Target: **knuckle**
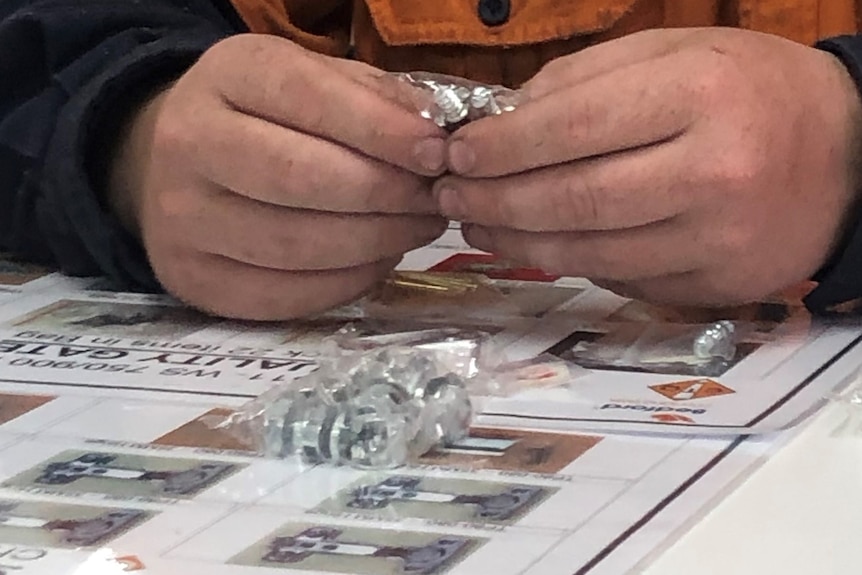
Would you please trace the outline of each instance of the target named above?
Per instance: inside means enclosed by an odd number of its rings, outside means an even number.
[[[285,110],[285,116],[289,118],[301,118],[302,126],[304,130],[313,134],[322,134],[326,133],[330,114],[329,111],[323,103],[319,102],[304,102],[301,106],[297,106],[298,102],[292,104],[290,103],[279,104],[276,106]],[[276,89],[276,95],[267,99],[266,101],[274,102],[278,102],[282,99],[280,95],[286,93],[285,90],[296,91],[296,89],[286,85],[279,85]],[[291,79],[295,82],[295,78]]]
[[[159,188],[152,191],[148,198],[151,205],[158,217],[156,226],[164,230],[189,224],[187,220],[194,216],[198,210],[200,202],[195,199],[196,194],[187,188]]]
[[[728,226],[726,230],[722,235],[722,251],[731,258],[740,258],[752,252],[752,248],[756,247],[756,241],[755,233],[751,226]]]
[[[489,211],[492,215],[491,221],[485,223],[502,227],[519,229],[524,227],[524,222],[521,221],[526,213],[518,208],[513,194],[501,194],[488,203]],[[471,214],[480,214],[484,211],[481,206],[473,206],[472,209],[468,207],[467,212]]]
[[[702,102],[714,102],[719,99],[723,99],[733,94],[734,89],[739,86],[742,72],[736,60],[718,48],[707,48],[705,53],[697,52],[698,61],[697,72],[693,74],[687,82],[691,96]]]
[[[753,146],[741,146],[730,148],[717,155],[707,168],[707,183],[715,189],[730,192],[743,192],[748,191],[757,186],[764,172],[768,168],[765,154]]]
[[[701,234],[701,243],[705,252],[709,253],[709,261],[722,265],[726,269],[731,270],[741,268],[749,259],[751,254],[755,252],[759,238],[754,226],[726,220],[722,223],[717,222]]]
[[[372,150],[379,149],[385,149],[392,138],[392,128],[380,122],[370,122],[368,123],[363,123],[364,129],[363,140],[367,148]],[[395,149],[395,152],[404,151]]]
[[[608,109],[603,106],[596,106],[588,99],[582,99],[567,106],[564,111],[565,133],[569,142],[586,141],[592,141],[596,128],[608,124]],[[553,131],[557,131],[557,125],[550,127]]]
[[[153,140],[153,149],[158,151],[166,158],[188,155],[194,149],[196,132],[194,128],[186,118],[191,117],[182,113],[175,103],[175,94],[168,94],[165,104],[166,113],[158,114],[154,123],[152,136]]]
[[[535,245],[526,252],[525,260],[530,265],[550,274],[565,275],[567,271],[567,259],[565,250],[560,250],[560,245],[555,242],[546,241]]]
[[[592,179],[588,177],[580,177],[576,179],[568,179],[559,193],[552,195],[553,217],[563,226],[575,224],[581,227],[596,227],[602,225],[604,213],[604,195]]]

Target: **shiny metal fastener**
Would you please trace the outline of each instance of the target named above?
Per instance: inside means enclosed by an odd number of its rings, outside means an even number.
[[[736,327],[734,323],[728,320],[724,320],[715,323],[706,329],[696,337],[693,346],[693,353],[697,358],[708,360],[718,358],[730,361],[736,356]]]
[[[269,402],[263,414],[262,450],[266,456],[281,458],[298,455],[306,464],[331,463],[367,469],[393,468],[405,464],[411,456],[420,456],[435,447],[461,439],[468,433],[472,408],[464,379],[452,372],[430,351],[417,348],[385,348],[368,353],[357,354],[353,366],[345,370],[343,365],[323,367],[307,378],[315,381]]]
[[[409,85],[414,91],[410,98],[419,109],[420,115],[451,131],[469,122],[486,117],[513,111],[519,103],[520,95],[518,91],[499,86],[484,85],[461,78],[449,76],[416,72],[405,74],[395,74],[395,77]]]

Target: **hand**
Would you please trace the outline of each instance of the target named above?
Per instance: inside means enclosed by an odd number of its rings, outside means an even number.
[[[429,177],[441,173],[445,160],[445,135],[440,129],[374,90],[379,72],[362,64],[313,54],[288,41],[274,37],[246,35],[230,38],[212,48],[179,81],[147,103],[131,124],[111,178],[110,202],[127,226],[140,235],[157,276],[167,290],[184,302],[218,315],[255,320],[279,320],[315,313],[358,297],[389,272],[406,252],[430,242],[443,232],[447,222],[437,214]]]
[[[524,87],[527,102],[514,112],[469,124],[453,136],[448,154],[453,175],[438,181],[434,190],[444,214],[465,223],[465,238],[473,246],[555,274],[585,277],[630,297],[679,305],[731,305],[752,301],[811,277],[836,247],[855,199],[856,178],[853,168],[861,114],[859,95],[845,68],[830,54],[779,38],[749,31],[722,29],[691,29],[643,32],[552,62]]]

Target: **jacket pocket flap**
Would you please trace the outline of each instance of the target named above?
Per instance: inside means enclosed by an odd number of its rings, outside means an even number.
[[[481,46],[522,45],[603,32],[610,29],[641,0],[435,0],[431,1],[413,0],[364,0],[369,10],[376,29],[386,44],[393,46],[428,44],[465,44]],[[508,5],[509,18],[498,26],[487,26],[479,16],[479,3],[491,1]]]

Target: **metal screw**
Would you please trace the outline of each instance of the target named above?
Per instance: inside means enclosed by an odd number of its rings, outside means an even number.
[[[472,92],[470,98],[470,105],[476,109],[483,109],[488,105],[492,98],[492,90],[489,88],[480,86],[475,88]]]
[[[457,124],[466,118],[469,113],[469,106],[467,106],[456,88],[448,86],[437,86],[434,91],[434,101],[441,113],[436,119],[440,125],[444,126],[450,124]],[[440,120],[445,123],[440,124]]]
[[[696,337],[693,346],[693,352],[696,357],[709,360],[719,358],[729,361],[735,357],[736,353],[736,347],[735,336],[736,328],[734,323],[730,321],[724,320],[716,323],[707,328]]]

